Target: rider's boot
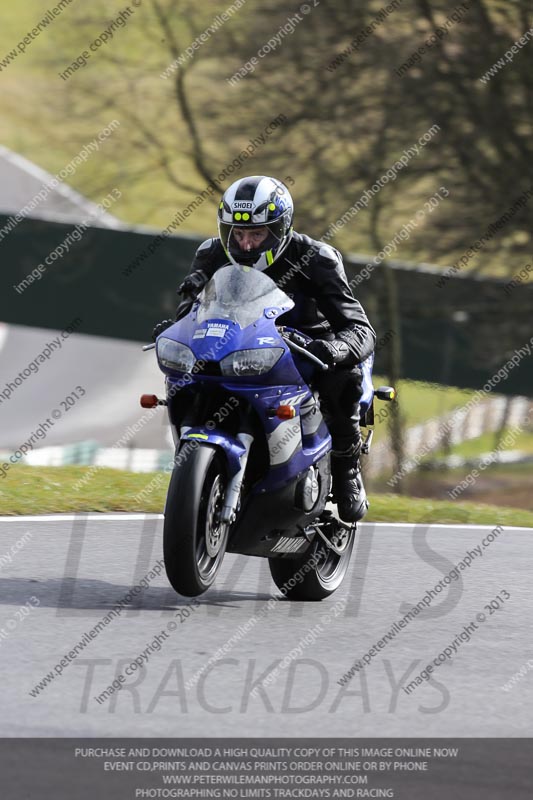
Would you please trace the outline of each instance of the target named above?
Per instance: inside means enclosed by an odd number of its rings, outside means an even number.
[[[344,522],[357,522],[364,517],[368,509],[369,505],[363,483],[359,461],[360,446],[353,444],[344,451],[335,450],[331,451],[331,464],[333,484],[333,498],[337,505],[339,516]]]

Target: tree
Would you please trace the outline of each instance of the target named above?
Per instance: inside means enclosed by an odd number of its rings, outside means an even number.
[[[209,2],[200,8],[189,0],[150,0],[117,38],[96,54],[99,60],[71,78],[59,102],[81,124],[101,114],[119,118],[124,126],[112,142],[118,165],[94,176],[91,194],[105,191],[116,180],[134,192],[141,182],[146,194],[146,219],[161,220],[176,207],[175,195],[188,197],[215,183],[221,190],[240,174],[261,173],[293,176],[298,226],[320,239],[342,215],[330,241],[343,249],[374,253],[394,241],[394,256],[445,263],[459,259],[459,267],[484,272],[488,267],[513,276],[531,252],[530,205],[515,200],[533,187],[533,75],[530,48],[525,47],[487,79],[487,71],[532,24],[529,0],[502,6],[498,0],[466,0],[460,17],[454,18],[444,0],[396,0],[383,8],[380,0],[319,0],[287,7],[283,0],[270,0],[267,8],[241,2],[222,23],[212,19],[229,9],[227,2]],[[390,350],[389,377],[393,383],[401,373],[400,317],[393,274],[384,260],[379,269],[386,270],[386,325],[396,333]],[[108,13],[98,3],[76,14],[76,31],[68,47],[73,54],[102,28]],[[287,120],[225,184],[216,178],[250,140],[262,137],[270,120],[281,113]],[[449,195],[397,244],[399,233],[442,185]],[[391,416],[397,467],[402,464],[401,423],[396,413]],[[191,223],[199,233],[211,221],[213,204],[206,203]],[[463,256],[502,215],[508,215],[472,258]],[[59,61],[54,53],[48,65]]]

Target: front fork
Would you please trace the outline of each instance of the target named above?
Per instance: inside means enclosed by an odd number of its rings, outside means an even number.
[[[241,406],[240,413],[240,417],[239,432],[236,437],[245,449],[243,454],[239,457],[240,465],[239,470],[230,478],[226,489],[223,508],[221,516],[223,522],[234,523],[239,505],[243,482],[252,445],[254,441],[254,437],[252,433],[252,409],[248,407],[244,409]]]
[[[240,468],[230,479],[227,486],[225,494],[224,503],[221,514],[221,521],[227,523],[233,523],[235,519],[240,498],[244,476],[250,451],[254,438],[251,434],[242,432],[236,437],[245,448],[245,452],[240,457]]]
[[[250,409],[241,414],[241,430],[235,437],[245,449],[239,459],[239,467],[229,479],[224,496],[224,502],[221,512],[221,522],[230,524],[234,522],[238,509],[243,482],[248,460],[254,437],[251,432],[251,426]],[[182,422],[179,431],[169,418],[175,446],[179,443],[194,424],[195,417],[197,417],[200,398],[197,397]],[[210,433],[216,433],[213,428]]]

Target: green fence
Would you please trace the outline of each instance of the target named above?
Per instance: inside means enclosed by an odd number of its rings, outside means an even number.
[[[188,269],[200,239],[184,236],[164,238],[148,231],[89,228],[84,231],[71,224],[24,219],[7,234],[8,218],[0,214],[0,256],[2,283],[0,298],[0,321],[62,330],[72,319],[80,319],[76,332],[146,342],[156,321],[173,315],[177,304],[176,288]],[[453,276],[439,286],[439,274],[425,269],[410,269],[397,262],[390,263],[396,277],[401,319],[402,375],[406,378],[478,389],[513,356],[518,363],[498,386],[497,392],[533,396],[533,373],[530,355],[516,356],[516,351],[530,345],[532,335],[533,285],[521,284],[509,290],[502,281]],[[384,311],[386,307],[384,267],[379,265],[355,289],[384,343],[377,354],[376,369],[383,372],[387,347],[398,331],[391,331]],[[365,259],[345,259],[349,280],[354,280],[366,265]]]

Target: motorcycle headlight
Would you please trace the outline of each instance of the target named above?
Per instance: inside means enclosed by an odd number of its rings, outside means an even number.
[[[190,373],[194,366],[196,360],[194,354],[190,348],[185,345],[165,337],[159,337],[157,341],[157,348],[156,346],[157,356],[160,364],[169,369],[176,370],[181,372]]]
[[[278,361],[284,352],[284,348],[260,348],[236,351],[220,361],[221,373],[225,376],[254,376],[263,374],[271,370]]]

